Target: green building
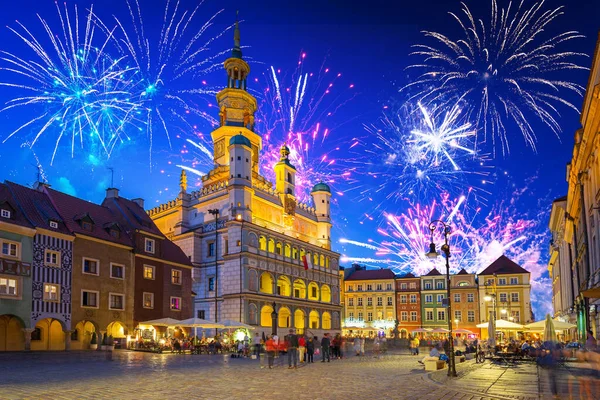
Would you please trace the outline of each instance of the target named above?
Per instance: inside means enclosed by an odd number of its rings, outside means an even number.
[[[422,327],[431,329],[448,327],[448,322],[447,307],[443,305],[443,301],[446,297],[446,278],[438,270],[434,268],[427,274],[420,277],[421,281],[421,305]]]

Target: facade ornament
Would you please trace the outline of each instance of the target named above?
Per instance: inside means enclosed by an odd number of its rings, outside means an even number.
[[[180,184],[181,192],[186,192],[188,183],[187,182],[187,175],[184,169],[181,171],[180,180]]]

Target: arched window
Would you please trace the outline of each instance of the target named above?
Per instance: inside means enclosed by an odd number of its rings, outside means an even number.
[[[286,307],[280,307],[278,311],[278,327],[282,328],[286,328],[290,327],[291,319],[291,314],[290,310]]]
[[[457,286],[463,286],[461,287],[468,286],[469,286],[469,283],[465,281],[460,281],[462,282],[459,282]]]
[[[266,305],[261,308],[261,323],[260,325],[264,327],[271,327],[272,325],[272,318],[271,313],[273,312],[273,308],[270,306]]]
[[[298,333],[302,334],[304,330],[305,326],[305,315],[304,311],[300,309],[296,309],[294,313],[294,328],[295,328],[300,331]]]
[[[248,271],[248,289],[252,291],[258,291],[258,275],[256,270],[251,269],[249,270]]]
[[[305,250],[302,247],[300,250],[300,258],[301,260],[303,256],[304,257],[306,254]]]
[[[308,286],[308,299],[311,300],[318,301],[319,299],[319,289],[318,285],[314,282],[310,282]]]
[[[275,252],[275,243],[273,239],[268,239],[268,252],[273,253]]]
[[[277,284],[277,294],[281,296],[290,296],[291,294],[291,283],[289,278],[283,275],[278,277]]]
[[[306,285],[304,281],[300,279],[298,279],[293,282],[293,297],[296,298],[305,299],[306,297]]]
[[[263,293],[269,294],[273,294],[273,278],[271,274],[267,272],[263,272],[260,277],[260,291]]]
[[[316,252],[313,256],[313,258],[312,263],[313,267],[317,267],[319,264],[319,256]]]
[[[255,304],[251,303],[249,305],[249,310],[248,317],[249,315],[248,323],[251,325],[257,325],[258,323],[257,319],[258,315],[257,307]]]
[[[287,182],[292,183],[293,183],[292,178],[291,172],[290,174],[288,171],[287,176]]]
[[[285,257],[290,258],[291,256],[291,245],[286,243],[284,247],[284,255]]]
[[[322,267],[326,266],[325,265],[325,259],[324,255],[320,255],[320,260],[319,258],[320,264],[318,264]]]
[[[339,296],[339,291],[338,287],[334,286],[332,290],[332,300],[335,304],[339,304],[340,301]]]
[[[257,234],[251,233],[248,234],[248,245],[251,247],[257,248],[258,246],[258,239],[256,235]]]
[[[331,291],[328,285],[322,285],[321,290],[321,301],[324,302],[330,303],[331,301]]]
[[[328,313],[330,312],[323,312],[322,317],[322,329],[331,329],[331,315]]]
[[[283,251],[282,244],[281,242],[277,242],[276,246],[275,247],[275,253],[279,255],[283,255]]]
[[[299,259],[298,258],[298,252],[297,248],[293,247],[295,248],[292,248],[292,258],[295,260]]]
[[[259,238],[259,249],[263,251],[267,251],[267,240],[265,236],[261,235]]]
[[[330,267],[330,258],[328,257],[326,257],[325,262],[325,266],[328,270]]]
[[[320,324],[319,323],[320,318],[318,312],[314,310],[312,310],[309,314],[309,323],[310,329],[319,329]]]

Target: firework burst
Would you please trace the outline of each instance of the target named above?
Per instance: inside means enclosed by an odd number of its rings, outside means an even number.
[[[433,44],[415,44],[413,55],[419,56],[422,60],[408,68],[421,71],[421,76],[400,90],[412,92],[411,96],[427,104],[446,105],[456,103],[464,104],[469,111],[469,118],[475,123],[481,134],[477,141],[483,144],[490,136],[495,150],[499,146],[504,154],[509,153],[508,124],[516,126],[529,146],[535,150],[537,138],[530,122],[532,117],[543,123],[558,135],[560,131],[558,105],[563,105],[578,111],[576,107],[563,97],[562,90],[582,95],[584,88],[567,80],[554,79],[554,75],[559,71],[585,69],[571,60],[584,54],[567,51],[559,51],[560,45],[583,36],[573,30],[549,36],[550,26],[563,12],[563,7],[544,11],[544,0],[526,8],[522,0],[516,7],[511,1],[506,8],[498,8],[496,0],[491,1],[491,18],[489,24],[475,18],[468,7],[463,2],[462,15],[449,13],[462,29],[463,35],[454,39],[437,32],[424,31],[425,36],[432,39]]]
[[[77,146],[84,148],[87,143],[91,150],[98,148],[109,157],[117,143],[129,139],[127,129],[134,120],[133,116],[138,104],[129,98],[135,69],[126,67],[122,58],[111,57],[105,49],[111,37],[101,34],[94,23],[92,8],[81,17],[76,5],[71,13],[66,4],[63,10],[56,4],[60,26],[57,31],[42,17],[38,16],[47,37],[38,38],[25,26],[17,21],[17,28],[8,28],[33,52],[31,57],[20,56],[4,51],[0,52],[1,70],[14,80],[0,80],[0,85],[16,90],[19,94],[8,100],[0,112],[4,112],[18,108],[28,109],[35,116],[4,137],[3,143],[21,131],[33,132],[33,137],[28,141],[33,147],[44,134],[57,134],[51,160],[53,161],[62,140],[69,137],[72,157]]]
[[[306,72],[304,63],[306,54],[301,53],[296,70],[289,76],[271,66],[264,75],[265,87],[259,95],[261,103],[257,117],[257,130],[263,137],[263,156],[267,159],[262,165],[262,172],[267,178],[274,180],[273,165],[279,161],[279,148],[286,143],[290,150],[290,161],[297,168],[296,183],[296,196],[303,200],[308,198],[313,185],[322,181],[328,183],[340,195],[344,194],[339,185],[343,182],[352,182],[356,168],[348,163],[346,159],[341,159],[347,150],[353,146],[355,139],[341,140],[334,132],[341,126],[333,121],[335,113],[355,97],[353,84],[343,83],[341,73],[332,72],[322,64],[316,73]]]
[[[378,124],[365,127],[369,134],[368,140],[361,140],[357,151],[362,152],[367,175],[373,178],[373,183],[357,187],[360,199],[372,201],[384,194],[384,201],[377,203],[376,210],[390,200],[397,203],[407,199],[425,199],[434,197],[442,191],[450,190],[457,195],[469,189],[477,189],[472,196],[483,200],[489,192],[485,187],[491,183],[492,176],[487,155],[478,153],[474,148],[475,131],[461,113],[460,107],[455,104],[446,111],[441,108],[429,110],[419,103],[417,108],[410,108],[407,103],[396,113],[385,113]]]

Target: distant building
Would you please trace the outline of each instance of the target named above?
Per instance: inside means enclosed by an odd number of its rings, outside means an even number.
[[[421,279],[410,273],[396,277],[396,316],[399,323],[398,328],[400,338],[407,338],[414,329],[422,328],[421,309]]]
[[[421,306],[422,324],[423,328],[428,328],[432,329],[439,328],[448,328],[448,323],[447,306],[444,305],[443,302],[447,295],[446,286],[446,277],[434,268],[427,274],[420,277],[421,281]]]
[[[479,300],[479,294],[475,274],[468,273],[465,269],[461,269],[458,273],[450,276],[451,282],[451,288],[452,316],[453,328],[467,330],[479,335],[481,330],[476,325],[480,323]],[[464,332],[461,336],[466,336]]]
[[[272,329],[272,314],[277,313],[277,327],[283,329],[293,327],[300,331],[322,336],[324,332],[340,331],[340,299],[339,254],[331,251],[331,227],[330,202],[333,194],[326,183],[318,183],[311,189],[311,204],[301,202],[296,195],[296,169],[289,159],[290,150],[284,145],[280,150],[280,158],[274,167],[276,177],[275,186],[258,172],[263,138],[253,129],[257,100],[246,90],[250,67],[242,57],[237,24],[234,35],[234,50],[224,64],[227,75],[227,86],[217,94],[220,124],[212,133],[214,166],[202,179],[202,187],[190,193],[187,189],[187,176],[183,171],[180,180],[180,192],[176,199],[149,210],[148,214],[163,234],[174,241],[185,253],[194,265],[195,317],[218,321],[229,319],[256,326],[258,333],[270,333]]]
[[[395,275],[390,269],[369,270],[355,266],[348,270],[348,274],[344,279],[344,290],[345,296],[344,303],[345,309],[344,334],[348,336],[362,335],[372,337],[378,334],[384,334],[390,337],[395,326],[396,315],[395,294]]]

